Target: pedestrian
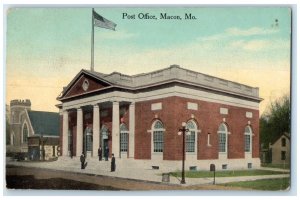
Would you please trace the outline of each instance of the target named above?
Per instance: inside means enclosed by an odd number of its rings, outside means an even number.
[[[102,159],[102,148],[101,145],[98,149],[98,153],[99,161],[103,160]]]
[[[105,161],[108,161],[109,153],[109,149],[107,145],[105,148]]]
[[[111,163],[111,172],[114,172],[116,170],[116,166],[114,154],[112,154]]]
[[[85,162],[85,158],[86,160],[84,153],[83,151],[81,157],[80,155],[81,169],[85,169],[87,165],[87,162]]]

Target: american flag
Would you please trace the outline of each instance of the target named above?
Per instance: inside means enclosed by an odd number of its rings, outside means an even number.
[[[106,19],[94,11],[93,10],[94,22],[94,26],[95,26],[108,29],[115,30],[116,24]]]

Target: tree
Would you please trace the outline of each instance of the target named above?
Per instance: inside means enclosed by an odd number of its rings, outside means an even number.
[[[290,133],[291,127],[291,114],[290,97],[287,95],[285,95],[280,98],[275,100],[276,101],[271,102],[266,112],[267,113],[264,113],[260,119],[260,140],[263,148],[267,148],[269,144],[279,137],[285,132]]]

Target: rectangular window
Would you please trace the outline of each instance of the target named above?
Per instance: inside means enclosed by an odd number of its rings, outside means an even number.
[[[120,151],[123,152],[127,152],[128,150],[128,133],[122,132],[120,134]]]
[[[286,140],[287,139],[283,138],[281,140],[281,146],[284,147],[286,146]]]
[[[191,131],[190,134],[191,135],[186,135],[186,145],[185,143],[186,147],[186,152],[195,152],[195,131]]]
[[[153,134],[153,140],[154,148],[154,152],[163,152],[163,131],[154,131]]]
[[[245,152],[250,152],[250,135],[245,135],[244,139],[245,137]]]
[[[281,151],[281,160],[286,160],[286,151]]]
[[[52,156],[55,157],[55,146],[52,146]]]
[[[251,169],[252,167],[252,163],[248,163],[248,169]]]
[[[223,164],[222,167],[222,169],[227,169],[227,164]]]
[[[226,133],[219,133],[219,152],[226,152]]]

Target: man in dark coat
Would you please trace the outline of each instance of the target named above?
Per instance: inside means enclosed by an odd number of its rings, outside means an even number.
[[[81,157],[80,155],[81,169],[86,169],[84,168],[88,165],[87,164],[85,161],[85,156],[83,152],[82,153]]]
[[[102,148],[101,145],[98,149],[98,153],[99,161],[103,160],[102,159]]]
[[[116,168],[115,159],[114,154],[112,154],[111,163],[111,172],[114,172]]]
[[[105,148],[105,161],[108,161],[109,153],[109,149],[107,145]]]

